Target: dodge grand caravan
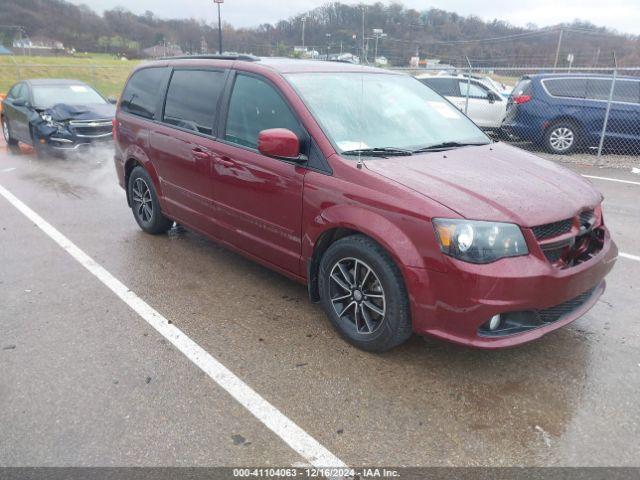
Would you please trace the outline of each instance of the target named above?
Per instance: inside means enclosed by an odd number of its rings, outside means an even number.
[[[415,333],[479,348],[499,348],[525,343],[572,322],[592,308],[605,289],[605,277],[614,265],[618,252],[604,221],[601,195],[587,180],[555,164],[490,139],[450,103],[413,77],[347,64],[237,56],[169,59],[147,64],[133,72],[121,96],[114,125],[116,170],[137,224],[149,234],[163,234],[176,222],[308,286],[310,300],[320,303],[333,325],[347,341],[367,351],[383,352],[402,343]]]

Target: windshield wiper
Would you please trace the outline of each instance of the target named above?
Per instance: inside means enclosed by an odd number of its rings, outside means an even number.
[[[435,144],[422,148],[415,150],[411,153],[419,153],[444,150],[463,147],[468,146],[477,146],[486,145],[490,142],[478,142],[472,143],[466,142],[456,142],[452,141],[450,142],[443,142]]]
[[[355,156],[375,156],[379,157],[400,156],[411,156],[414,152],[410,150],[392,147],[377,147],[375,148],[371,148],[350,150],[342,152],[342,155]]]

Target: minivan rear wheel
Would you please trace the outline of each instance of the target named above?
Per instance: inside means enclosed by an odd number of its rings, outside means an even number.
[[[173,221],[164,216],[161,211],[157,194],[152,180],[145,168],[138,166],[131,173],[128,184],[128,192],[132,210],[135,219],[142,230],[149,234],[156,235],[165,233],[173,226]]]
[[[372,239],[362,235],[353,235],[339,240],[331,245],[322,257],[319,274],[319,289],[322,307],[333,325],[348,342],[362,350],[379,353],[389,350],[403,343],[411,337],[412,329],[408,298],[401,272],[386,251]]]
[[[545,144],[548,151],[557,154],[568,154],[574,152],[578,146],[579,140],[579,131],[577,127],[573,122],[567,121],[561,121],[553,124],[546,130],[545,137]]]

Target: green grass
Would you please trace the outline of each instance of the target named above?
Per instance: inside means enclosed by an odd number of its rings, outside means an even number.
[[[122,61],[114,58],[110,55],[98,54],[79,54],[72,57],[0,56],[0,93],[6,93],[11,86],[18,81],[31,78],[59,78],[76,79],[91,85],[105,96],[116,96],[120,94],[127,78],[132,69],[139,64],[139,61]]]

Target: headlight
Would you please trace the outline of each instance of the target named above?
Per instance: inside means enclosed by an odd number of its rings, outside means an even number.
[[[63,128],[66,126],[62,123],[54,121],[50,115],[46,114],[41,114],[41,119],[45,122],[47,126],[52,127]]]
[[[515,224],[446,219],[434,219],[433,223],[441,251],[445,254],[470,263],[483,264],[490,263],[502,258],[526,255],[529,253],[524,237],[519,227]]]

